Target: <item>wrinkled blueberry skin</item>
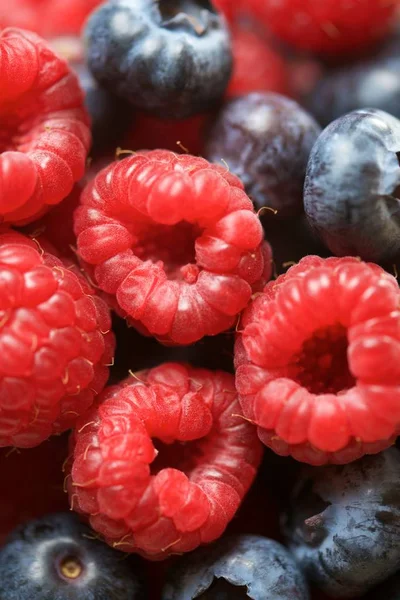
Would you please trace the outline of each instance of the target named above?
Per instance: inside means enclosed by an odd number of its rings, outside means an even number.
[[[258,209],[266,206],[278,211],[278,216],[288,216],[301,213],[303,208],[303,186],[308,159],[312,148],[321,131],[320,127],[312,117],[294,101],[274,93],[252,93],[229,102],[222,110],[210,134],[206,151],[206,158],[212,162],[221,164],[221,160],[226,162],[230,170],[241,178],[249,195]]]
[[[315,87],[304,102],[305,106],[315,117],[322,126],[326,126],[334,120],[347,113],[367,106],[385,111],[399,118],[400,114],[400,55],[389,56],[382,55],[369,59],[350,64],[344,67],[327,72],[317,83]]]
[[[331,466],[304,470],[293,493],[290,513],[287,518],[285,527],[290,546],[304,574],[326,593],[338,598],[349,598],[362,594],[398,570],[400,559],[400,452],[394,447],[382,453],[365,457],[358,461],[344,466]]]
[[[93,141],[92,146],[92,153],[97,154],[95,153],[117,142],[124,129],[128,127],[132,118],[132,108],[123,101],[99,85],[93,77],[84,63],[76,63],[71,65],[78,77],[80,84],[85,94],[85,105],[91,117],[91,128]]]
[[[230,78],[232,67],[232,57],[228,29],[223,16],[215,11],[208,0],[109,0],[91,15],[86,27],[85,34],[87,61],[90,69],[97,80],[107,89],[125,99],[135,106],[149,111],[162,118],[183,118],[207,110],[222,98]]]
[[[17,528],[10,536],[0,553],[0,579],[1,583],[0,596],[1,600],[134,600],[143,599],[141,587],[132,569],[132,564],[125,560],[121,560],[122,554],[93,538],[93,531],[80,523],[76,515],[60,513],[48,516],[28,523]],[[67,557],[77,558],[82,566],[82,572],[79,577],[66,579],[60,570],[60,566]]]
[[[395,195],[400,182],[400,168],[397,154],[400,150],[400,121],[385,112],[374,109],[363,109],[347,114],[330,124],[319,137],[312,150],[308,164],[304,190],[304,207],[308,219],[332,253],[338,256],[353,255],[375,262],[379,262],[395,258],[400,250],[400,223],[399,202]]]
[[[190,556],[183,559],[162,593],[162,600],[191,600],[197,598],[204,600],[228,600],[248,598],[257,600],[309,600],[309,595],[305,580],[288,551],[281,545],[273,540],[253,535],[244,535],[230,538],[224,538],[212,546],[198,550]]]

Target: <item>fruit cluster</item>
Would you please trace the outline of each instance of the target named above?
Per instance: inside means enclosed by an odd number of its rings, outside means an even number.
[[[129,0],[16,0],[11,8],[0,5],[0,479],[0,600],[224,600],[236,598],[299,600],[400,598],[400,451],[396,446],[400,430],[400,294],[397,265],[400,254],[400,75],[398,17],[400,0]]]

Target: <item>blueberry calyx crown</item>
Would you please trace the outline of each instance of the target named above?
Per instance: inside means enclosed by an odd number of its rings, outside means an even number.
[[[217,14],[209,0],[157,0],[158,9],[161,17],[161,26],[166,29],[173,30],[185,30],[199,37],[203,36],[208,32],[212,25],[217,23]]]

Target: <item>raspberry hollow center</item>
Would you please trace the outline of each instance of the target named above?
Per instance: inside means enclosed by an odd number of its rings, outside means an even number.
[[[200,440],[189,442],[181,442],[177,441],[171,444],[167,444],[153,438],[152,441],[158,452],[157,456],[150,466],[152,475],[155,475],[165,468],[172,468],[180,470],[186,473],[186,475],[190,475],[190,471],[201,461],[203,454],[199,445]]]
[[[155,263],[162,262],[167,277],[171,280],[188,280],[188,272],[199,271],[195,265],[195,241],[200,236],[202,231],[200,227],[194,224],[183,221],[175,225],[152,224],[147,230],[141,233],[138,245],[134,250],[136,255],[143,260],[149,260]],[[193,278],[197,279],[196,274]]]
[[[295,380],[310,392],[316,394],[332,393],[334,394],[342,392],[354,386],[356,381],[350,371],[347,356],[348,341],[346,329],[340,323],[314,332],[313,336],[305,341],[299,354],[295,357],[293,362],[296,372]]]

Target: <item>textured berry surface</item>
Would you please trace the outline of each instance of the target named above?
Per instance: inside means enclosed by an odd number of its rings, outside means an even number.
[[[375,453],[390,445],[400,427],[399,396],[400,333],[399,290],[396,280],[376,265],[363,263],[354,258],[322,258],[309,256],[267,286],[244,313],[239,337],[236,344],[236,383],[245,416],[257,423],[260,439],[279,454],[292,456],[298,460],[315,464],[350,462],[366,453]]]
[[[71,427],[79,415],[91,405],[96,394],[100,392],[106,383],[108,375],[107,363],[111,361],[114,348],[113,335],[110,331],[110,317],[105,303],[96,296],[78,269],[67,266],[52,254],[43,250],[46,241],[36,242],[18,233],[7,232],[0,235],[0,353],[2,357],[0,368],[0,446],[32,447],[46,439],[53,433],[58,433]]]
[[[64,34],[78,34],[86,18],[94,8],[100,4],[101,0],[70,0],[66,3],[65,0],[13,0],[12,6],[2,3],[0,5],[0,29],[8,27],[17,27],[31,30],[45,37]]]
[[[280,38],[298,48],[309,50],[324,54],[354,53],[355,51],[367,48],[375,42],[384,37],[394,24],[397,0],[330,0],[279,0],[248,0],[256,16],[262,19],[267,27]]]
[[[357,598],[374,585],[383,580],[398,569],[400,554],[399,534],[400,498],[398,483],[400,474],[400,452],[392,448],[378,455],[365,457],[359,461],[343,467],[331,466],[320,469],[308,469],[301,473],[292,498],[292,508],[287,520],[287,532],[290,544],[300,567],[306,575],[327,593],[336,598]],[[387,600],[388,595],[373,595],[372,599],[383,598]]]
[[[218,163],[223,159],[228,165],[230,170],[241,178],[249,195],[258,208],[265,206],[277,210],[280,217],[302,212],[303,186],[307,164],[311,150],[321,130],[316,121],[295,102],[281,95],[266,92],[260,93],[255,92],[236,99],[226,104],[221,111],[209,136],[206,149],[206,156],[210,161]]]
[[[17,525],[31,519],[41,517],[49,512],[60,511],[67,511],[69,507],[68,498],[64,490],[64,476],[62,469],[65,460],[68,455],[68,433],[60,436],[54,436],[35,448],[20,450],[0,449],[0,478],[1,484],[0,507],[0,547],[5,539]]]
[[[136,600],[143,599],[141,585],[130,562],[120,560],[120,555],[94,538],[93,533],[88,527],[80,523],[76,515],[68,513],[60,513],[46,516],[19,526],[8,539],[6,545],[0,550],[0,575],[2,583],[1,600]]]
[[[232,376],[226,373],[195,369],[176,363],[166,363],[151,370],[139,372],[118,385],[108,388],[96,403],[78,423],[72,440],[73,455],[71,475],[67,480],[72,507],[87,516],[93,529],[102,535],[109,544],[124,551],[134,551],[152,559],[162,559],[171,554],[184,553],[218,538],[234,515],[253,480],[261,458],[261,448],[254,428],[242,418]]]
[[[0,221],[16,224],[31,221],[67,196],[72,189],[73,184],[83,176],[86,158],[91,139],[88,116],[83,105],[83,95],[76,77],[70,70],[65,60],[57,56],[44,41],[33,33],[17,29],[5,29],[0,34],[0,86],[2,91],[0,101]]]
[[[232,62],[229,33],[224,17],[214,9],[209,0],[159,0],[153,3],[146,0],[113,0],[104,4],[90,16],[85,31],[88,64],[96,79],[112,92],[124,98],[138,108],[144,109],[164,118],[183,118],[207,110],[222,99],[231,74]]]
[[[338,256],[354,255],[366,260],[378,262],[395,258],[400,252],[400,230],[398,201],[396,196],[400,181],[400,171],[398,155],[400,148],[400,121],[387,113],[374,109],[361,109],[343,116],[332,123],[322,132],[311,152],[307,169],[304,191],[304,206],[308,219],[330,250]]]
[[[244,535],[246,536],[225,537],[212,547],[198,550],[191,556],[182,560],[165,589],[161,600],[193,600],[200,597],[209,600],[222,600],[250,598],[254,600],[265,600],[268,593],[267,600],[309,600],[309,595],[305,580],[289,552],[280,544],[275,541],[259,536]]]
[[[285,61],[263,36],[256,31],[246,27],[238,26],[233,27],[232,33],[233,73],[227,91],[227,97],[234,97],[257,91],[270,91],[285,94],[288,89],[288,72]]]
[[[179,156],[167,151],[141,152],[107,167],[87,186],[81,198],[81,207],[75,212],[75,231],[78,241],[78,253],[88,266],[99,287],[107,293],[112,305],[142,331],[147,331],[166,343],[189,344],[207,335],[214,335],[228,329],[236,323],[239,314],[249,301],[253,292],[258,291],[271,274],[270,248],[263,240],[262,227],[240,181],[223,166],[212,165],[204,159],[185,155]]]

